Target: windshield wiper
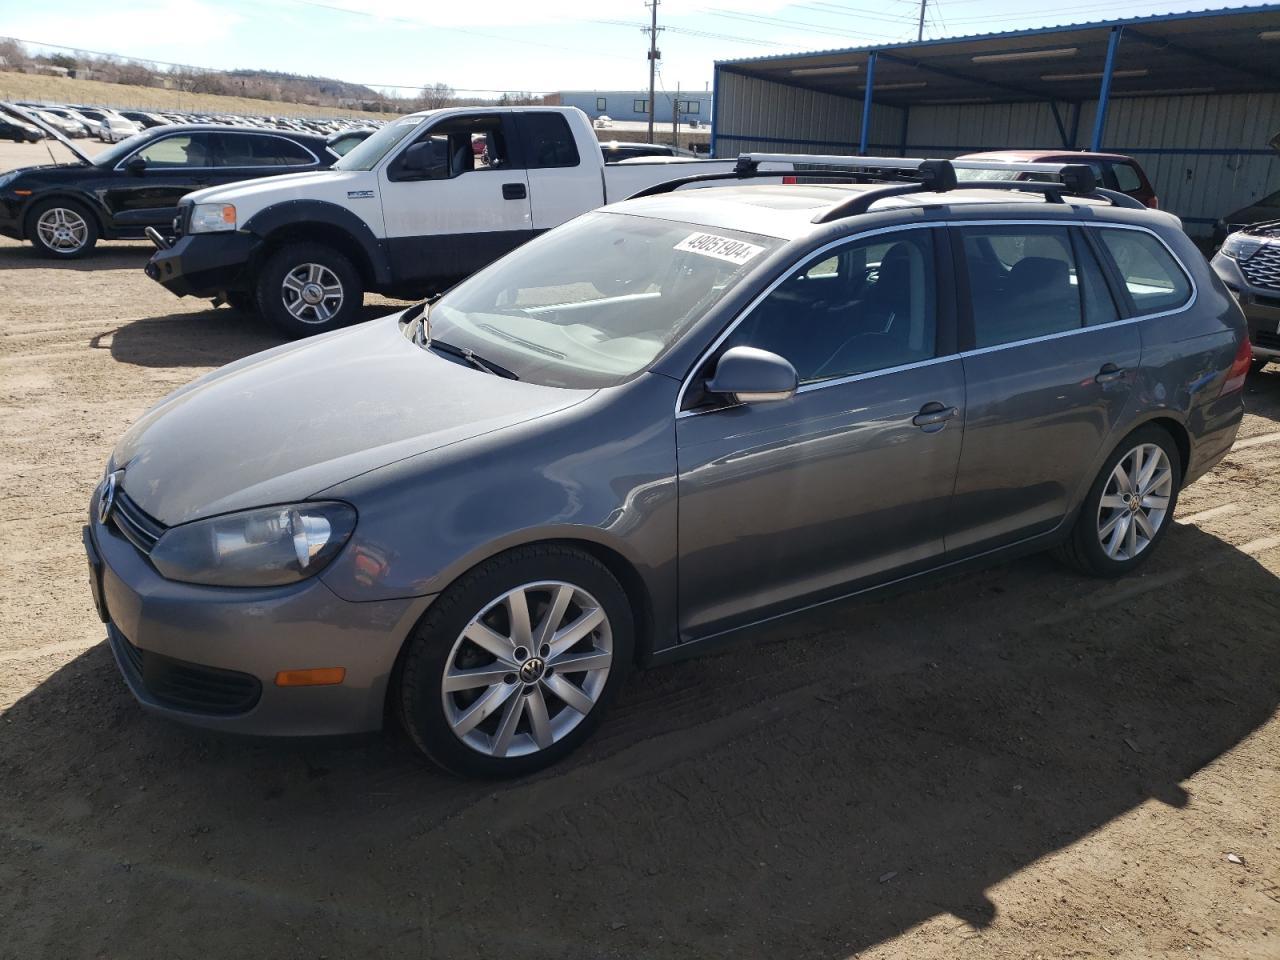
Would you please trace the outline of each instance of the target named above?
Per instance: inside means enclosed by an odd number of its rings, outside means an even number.
[[[507,379],[518,380],[518,376],[513,372],[499,365],[480,357],[468,348],[453,345],[432,337],[419,344],[428,349],[433,349],[462,359],[475,368]]]

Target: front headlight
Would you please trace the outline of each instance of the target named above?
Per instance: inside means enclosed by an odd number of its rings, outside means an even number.
[[[194,205],[190,222],[190,233],[200,233],[226,231],[233,231],[237,228],[236,211],[235,205],[216,203],[202,203]]]
[[[1240,233],[1233,233],[1227,237],[1220,250],[1225,256],[1238,260],[1246,260],[1253,256],[1263,245],[1263,240]]]
[[[297,582],[316,574],[331,562],[352,534],[357,519],[354,508],[342,502],[317,502],[261,508],[175,526],[162,535],[149,557],[161,575],[172,580],[207,585],[245,587],[281,585]]]

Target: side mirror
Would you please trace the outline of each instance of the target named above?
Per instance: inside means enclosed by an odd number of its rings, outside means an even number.
[[[400,158],[399,168],[406,179],[447,179],[449,175],[447,149],[433,139],[411,145]]]
[[[747,404],[791,399],[798,387],[798,375],[792,364],[779,355],[753,347],[737,346],[729,349],[718,360],[713,377],[705,384],[709,392],[731,396],[736,402]]]
[[[147,165],[145,159],[140,156],[135,156],[130,159],[126,165],[126,169],[131,175],[140,176],[145,170]]]

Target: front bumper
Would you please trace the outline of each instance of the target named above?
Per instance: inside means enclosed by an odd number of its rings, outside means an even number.
[[[1238,301],[1247,319],[1250,340],[1254,356],[1259,359],[1280,360],[1280,290],[1250,285],[1236,261],[1219,253],[1212,259],[1211,264],[1215,271]]]
[[[243,734],[296,736],[348,734],[375,730],[382,726],[387,685],[402,642],[432,598],[353,603],[341,599],[315,578],[283,588],[233,589],[183,584],[163,579],[134,545],[95,517],[84,531],[86,548],[113,654],[130,691],[148,711],[191,725]],[[278,671],[342,666],[347,671],[343,683],[329,686],[278,687],[274,682]]]
[[[166,249],[158,249],[145,266],[145,273],[177,296],[215,297],[224,292],[249,290],[249,272],[248,267],[260,246],[261,240],[252,234],[235,231],[183,236]]]

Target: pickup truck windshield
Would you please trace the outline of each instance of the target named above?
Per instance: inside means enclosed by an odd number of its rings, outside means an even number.
[[[393,149],[407,137],[419,130],[424,117],[411,115],[386,125],[352,148],[333,165],[333,169],[356,171],[370,171]]]
[[[505,367],[521,380],[553,386],[592,388],[619,384],[647,367],[781,241],[776,238],[597,210],[537,238],[453,289],[430,308],[430,335]]]

